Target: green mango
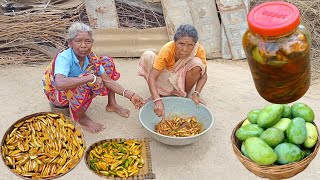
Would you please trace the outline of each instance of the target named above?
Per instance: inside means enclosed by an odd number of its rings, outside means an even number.
[[[241,127],[247,125],[247,124],[251,124],[249,120],[247,119],[245,120],[244,120],[241,126]]]
[[[307,132],[305,120],[304,119],[300,117],[295,117],[297,118],[292,119],[292,121],[286,131],[287,138],[288,138],[290,142],[298,145],[303,144],[307,137]]]
[[[286,130],[289,126],[292,121],[291,119],[287,118],[282,118],[273,126],[271,127],[277,128],[283,131],[284,133]]]
[[[317,128],[312,124],[308,122],[306,122],[307,136],[306,140],[304,141],[303,146],[307,148],[311,148],[316,144],[318,139],[318,135]]]
[[[261,139],[257,137],[249,137],[244,143],[246,152],[250,159],[254,162],[260,165],[270,165],[274,163],[277,159],[277,155],[274,151],[266,142]]]
[[[298,146],[294,144],[290,143],[282,143],[278,145],[274,148],[274,150],[276,153],[278,158],[277,159],[277,163],[282,164],[287,164],[299,161],[304,158],[304,154]]]
[[[283,114],[284,108],[284,106],[280,104],[272,104],[267,106],[261,110],[258,117],[257,122],[258,125],[263,128],[267,128],[271,127],[279,121]]]
[[[284,109],[282,117],[285,118],[291,118],[291,108],[288,104],[284,104]]]
[[[315,117],[314,112],[309,106],[303,103],[297,103],[293,105],[292,104],[291,110],[292,116],[293,118],[297,117],[301,117],[302,118],[307,122],[313,122]]]
[[[291,143],[289,139],[287,138],[286,138],[281,142],[284,143]],[[298,147],[301,148],[301,144],[294,144]]]
[[[285,137],[284,133],[279,129],[277,128],[272,127],[267,129],[260,135],[260,139],[264,140],[269,146],[273,148],[275,147],[283,141]]]
[[[260,127],[256,124],[248,124],[244,126],[239,128],[236,132],[236,136],[239,140],[244,141],[248,138],[251,137],[259,137],[264,130],[264,129]]]
[[[258,117],[260,110],[261,109],[255,109],[257,110],[251,110],[247,115],[247,119],[251,122],[249,123],[256,124],[257,122]]]
[[[248,157],[248,156],[245,149],[244,143],[242,143],[241,147],[241,151],[244,156]]]
[[[297,102],[299,103],[294,103],[291,107],[291,114],[292,112],[292,111],[296,111],[296,109],[302,107],[306,107],[307,105],[303,103]]]

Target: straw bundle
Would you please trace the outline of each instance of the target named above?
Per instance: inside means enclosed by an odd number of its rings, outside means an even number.
[[[115,2],[118,14],[120,28],[128,28],[126,27],[132,28],[143,29],[159,27],[165,27],[165,22],[164,18],[163,13],[156,12],[151,9],[146,9],[149,5],[149,3],[145,3],[146,7],[140,6],[142,7],[130,5],[125,2],[122,0],[116,0]],[[136,0],[132,0],[132,2],[136,2]]]
[[[58,51],[66,47],[66,43],[64,38],[66,30],[73,21],[81,20],[81,15],[84,10],[83,4],[80,5],[71,9],[59,9],[49,8],[40,10],[35,8],[26,12],[17,12],[14,14],[4,15],[0,15],[0,23],[2,27],[0,30],[0,65],[5,64],[19,63],[37,61],[50,61]]]

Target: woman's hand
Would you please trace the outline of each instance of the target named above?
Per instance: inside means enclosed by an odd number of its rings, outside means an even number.
[[[100,76],[96,76],[96,83],[95,81],[94,86],[99,86],[97,87],[102,88],[104,85],[101,77]]]
[[[132,102],[136,109],[140,109],[145,103],[145,102],[139,95],[135,94],[133,94],[130,100]]]
[[[156,115],[157,113],[157,116],[164,118],[165,116],[164,106],[162,100],[159,100],[155,102],[154,105],[154,111]]]
[[[198,93],[194,92],[192,95],[192,99],[195,103],[197,107],[199,104],[200,103],[206,105],[206,104],[203,99],[202,99]]]

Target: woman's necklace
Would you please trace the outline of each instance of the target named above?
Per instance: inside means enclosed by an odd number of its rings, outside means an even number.
[[[84,64],[84,61],[79,61],[80,68],[82,69]]]
[[[79,59],[79,65],[82,72],[83,70],[82,71],[84,63],[85,62],[85,58],[81,58],[77,57],[78,61]]]

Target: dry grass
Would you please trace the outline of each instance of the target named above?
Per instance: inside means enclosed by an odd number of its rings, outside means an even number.
[[[137,7],[126,4],[123,0],[116,0],[115,2],[118,14],[120,28],[132,28],[143,29],[159,27],[165,27],[165,22],[163,14],[158,13],[148,9],[146,9],[143,7]],[[137,0],[131,0],[133,2]],[[148,6],[148,3],[146,3],[146,6]]]
[[[315,80],[320,78],[320,69],[317,67],[320,67],[320,48],[319,50],[320,44],[320,0],[288,0],[285,2],[289,2],[294,4],[299,8],[301,16],[301,20],[304,25],[310,30],[312,39],[312,46],[311,50],[312,54],[311,63],[312,64],[311,69],[311,74],[312,80]],[[265,0],[252,0],[249,7],[253,7],[257,4],[259,4],[263,2],[268,2]]]
[[[70,26],[73,21],[77,21],[83,18],[81,16],[85,10],[83,4],[80,6],[65,10],[59,10],[50,8],[39,10],[35,9],[24,12],[18,12],[13,15],[0,15],[0,65],[5,64],[12,64],[43,61],[50,61],[58,51],[66,47],[65,37],[66,29]]]

